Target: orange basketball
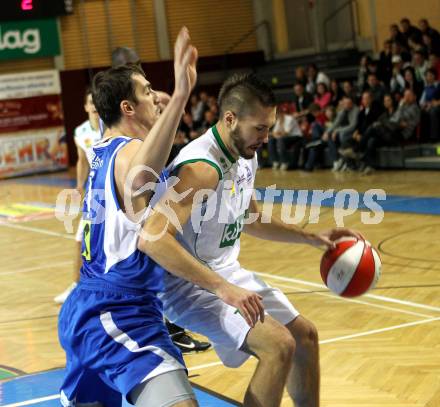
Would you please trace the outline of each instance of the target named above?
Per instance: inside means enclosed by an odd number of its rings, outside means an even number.
[[[381,261],[377,251],[373,248],[369,242],[353,238],[345,238],[338,241],[335,249],[330,249],[325,252],[321,260],[320,270],[322,279],[328,288],[336,294],[345,297],[354,297],[362,295],[375,286],[381,274]]]

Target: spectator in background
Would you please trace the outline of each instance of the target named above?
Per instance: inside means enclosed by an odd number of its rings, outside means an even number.
[[[308,107],[313,101],[313,97],[310,93],[306,92],[304,87],[305,86],[300,83],[296,83],[294,86],[294,93],[293,102],[295,109],[295,114],[296,116],[306,110]]]
[[[326,84],[324,83],[318,83],[317,86],[316,95],[314,101],[315,105],[316,104],[323,110],[331,103],[332,95],[330,91],[328,89]]]
[[[426,84],[420,102],[420,106],[422,110],[422,122],[428,130],[429,137],[431,141],[437,141],[440,137],[440,96],[440,84],[436,79],[436,73],[434,69],[431,68],[426,71]]]
[[[438,31],[431,27],[427,19],[420,19],[419,22],[419,28],[422,34],[422,35],[426,35],[430,37],[434,43],[440,46],[440,34]]]
[[[341,101],[343,109],[338,114],[334,123],[323,135],[323,140],[327,142],[330,150],[330,156],[333,163],[333,171],[339,171],[343,164],[343,160],[339,159],[338,148],[348,140],[351,139],[358,122],[359,109],[355,104],[352,98],[345,96]]]
[[[172,146],[169,158],[168,157],[167,165],[172,162],[176,156],[177,156],[181,149],[187,145],[189,141],[186,136],[185,132],[180,129],[178,129],[176,133],[175,139]]]
[[[307,68],[307,80],[306,91],[313,95],[314,95],[316,91],[316,87],[318,83],[325,83],[328,88],[330,85],[330,80],[328,76],[323,72],[318,70],[317,66],[314,64],[310,64]]]
[[[402,18],[400,21],[401,31],[406,40],[407,45],[409,40],[412,37],[414,37],[414,41],[421,42],[422,33],[417,27],[413,26],[408,18]]]
[[[206,110],[204,114],[204,120],[201,125],[199,130],[199,134],[203,134],[209,129],[216,123],[218,118],[216,117],[215,113],[211,110]]]
[[[302,139],[302,133],[296,120],[288,111],[288,106],[286,104],[279,106],[276,122],[273,128],[271,136],[268,142],[269,157],[274,170],[279,168],[284,171],[288,169],[292,163],[295,167],[298,163],[300,142]],[[289,158],[288,151],[292,146],[295,150],[293,161],[295,161],[291,163]]]
[[[340,155],[348,161],[357,159],[357,153],[359,150],[359,145],[361,140],[365,135],[365,134],[370,127],[379,117],[382,111],[382,106],[374,102],[372,93],[370,91],[366,91],[362,94],[360,111],[356,128],[351,139],[347,139],[345,143],[341,145]]]
[[[196,127],[200,126],[203,120],[204,110],[204,105],[203,103],[196,94],[193,94],[190,99],[190,107],[191,111],[192,119],[194,123],[194,127]]]
[[[392,45],[392,52],[393,56],[397,55],[401,57],[403,62],[406,63],[410,63],[411,61],[411,55],[401,44],[397,42],[393,42]]]
[[[406,89],[403,98],[398,108],[390,115],[391,106],[387,108],[385,117],[381,116],[380,120],[369,128],[364,136],[361,140],[361,150],[363,153],[362,160],[364,169],[363,173],[367,175],[374,171],[375,155],[376,149],[381,146],[399,145],[404,141],[410,139],[414,134],[420,120],[420,110],[416,102],[416,96],[412,90]]]
[[[186,139],[190,141],[193,140],[198,137],[202,134],[198,129],[199,126],[196,126],[196,125],[191,114],[189,113],[184,113],[179,128],[179,130],[185,134]]]
[[[436,72],[436,79],[439,80],[440,80],[440,54],[430,54],[429,57],[429,67],[435,70]]]
[[[409,38],[408,43],[409,49],[412,54],[417,51],[424,53],[426,52],[426,47],[424,46],[422,36],[420,38],[417,36],[414,35]]]
[[[425,54],[420,51],[415,51],[413,54],[413,61],[412,66],[414,67],[415,75],[417,81],[425,83],[425,76],[426,72],[429,67],[429,64],[425,57]]]
[[[425,33],[424,33],[422,37],[423,43],[425,47],[427,54],[435,54],[440,55],[440,40],[439,42],[435,42],[431,36]]]
[[[401,31],[400,30],[397,24],[391,24],[390,27],[390,39],[393,43],[397,43],[405,47],[407,46],[407,41],[405,37]]]
[[[304,87],[305,88],[307,84],[307,77],[305,68],[303,66],[299,66],[295,68],[295,83],[301,83]]]
[[[384,43],[384,48],[380,53],[378,65],[378,76],[379,80],[386,84],[389,84],[392,76],[393,65],[392,62],[392,41],[387,39]]]
[[[342,90],[337,80],[336,79],[332,79],[330,83],[330,90],[332,94],[331,103],[332,106],[337,107],[343,95]]]
[[[331,106],[329,106],[325,109],[324,114],[323,125],[325,130],[327,130],[332,127],[336,118],[336,111],[335,107]]]
[[[369,71],[368,70],[368,66],[370,61],[370,57],[366,54],[361,57],[357,76],[356,86],[358,91],[361,92],[364,90],[367,85],[367,79]]]
[[[386,91],[385,87],[380,83],[376,74],[372,73],[371,72],[368,76],[366,90],[370,91],[373,97],[374,102],[380,105],[382,103],[384,95],[385,95]]]
[[[342,98],[347,97],[352,98],[355,102],[357,99],[357,97],[356,92],[352,84],[352,82],[348,81],[344,81],[342,85],[342,96],[341,100],[342,102]]]
[[[392,62],[393,66],[392,75],[391,79],[389,83],[389,88],[392,94],[397,92],[403,93],[405,86],[405,82],[402,71],[403,67],[403,63],[402,59],[399,54],[392,57]]]
[[[324,133],[324,127],[321,121],[322,112],[320,106],[314,103],[309,106],[309,113],[306,117],[307,126],[304,127],[304,136],[303,147],[304,155],[303,159],[304,165],[303,169],[306,171],[313,171],[321,154],[323,147],[325,143],[321,140]]]
[[[417,80],[414,68],[410,66],[409,66],[404,69],[403,75],[405,82],[405,89],[409,89],[413,91],[416,95],[417,101],[419,100],[423,92],[424,86],[423,82]]]

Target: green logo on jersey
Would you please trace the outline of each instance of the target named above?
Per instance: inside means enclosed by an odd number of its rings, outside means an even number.
[[[225,226],[220,244],[220,248],[228,247],[233,246],[236,240],[239,239],[244,226],[244,220],[246,217],[248,211],[238,217],[234,223],[225,225]]]

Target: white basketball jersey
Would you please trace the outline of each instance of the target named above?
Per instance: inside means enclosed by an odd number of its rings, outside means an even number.
[[[74,140],[77,146],[82,149],[85,153],[90,166],[92,158],[92,152],[93,152],[92,148],[95,143],[101,139],[101,134],[99,130],[95,130],[93,129],[89,120],[87,120],[75,129]]]
[[[170,165],[170,173],[176,173],[178,168],[186,164],[200,161],[205,162],[217,170],[219,177],[219,181],[216,191],[204,202],[201,198],[193,207],[190,220],[183,226],[183,234],[178,234],[177,239],[192,255],[212,269],[219,270],[230,266],[237,262],[240,249],[240,237],[253,193],[253,189],[257,166],[257,157],[248,160],[241,157],[235,160],[225,146],[215,126],[201,136],[182,149]]]

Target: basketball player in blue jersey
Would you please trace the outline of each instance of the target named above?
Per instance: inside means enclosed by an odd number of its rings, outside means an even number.
[[[61,389],[61,402],[63,406],[121,406],[121,394],[136,407],[163,407],[167,406],[190,407],[197,406],[186,372],[181,354],[171,341],[163,321],[162,306],[157,294],[163,287],[164,270],[145,254],[138,245],[138,235],[141,225],[133,214],[141,212],[149,205],[151,193],[139,193],[139,188],[157,181],[154,173],[160,173],[169,154],[180,118],[196,80],[197,50],[191,45],[188,31],[184,27],[179,34],[175,47],[175,89],[165,110],[160,114],[159,101],[141,69],[135,65],[118,67],[97,74],[93,81],[93,100],[99,114],[108,128],[105,138],[95,145],[84,205],[83,263],[80,282],[64,303],[59,316],[59,339],[66,352],[66,373]],[[218,295],[224,301],[249,316],[249,323],[253,326],[265,314],[259,295],[233,285],[210,270],[201,272],[191,272],[177,274]],[[146,165],[152,170],[144,171]],[[126,187],[129,178],[130,188]]]
[[[151,215],[143,226],[147,235],[159,236],[166,231],[162,238],[154,242],[140,239],[139,246],[170,273],[165,276],[165,291],[160,295],[166,315],[174,322],[192,331],[201,333],[209,338],[222,361],[229,367],[238,367],[251,355],[258,357],[258,364],[245,395],[244,407],[276,407],[280,405],[285,385],[296,407],[319,407],[319,384],[320,380],[318,334],[314,325],[299,314],[284,294],[261,280],[256,274],[241,267],[238,258],[240,250],[240,234],[244,232],[261,239],[318,246],[334,247],[334,240],[347,236],[361,237],[358,233],[347,229],[335,229],[317,234],[308,232],[294,225],[288,225],[273,217],[268,221],[263,219],[253,193],[257,165],[256,152],[268,138],[269,129],[274,125],[276,116],[275,98],[270,88],[253,75],[234,75],[223,84],[218,98],[220,121],[200,137],[182,149],[168,169],[180,179],[174,187],[175,191],[185,197],[178,202],[167,202],[181,226],[181,232],[159,210]],[[213,271],[230,282],[261,294],[267,315],[264,323],[258,323],[253,327],[246,323],[247,316],[233,307],[220,301],[210,292],[178,277],[179,274],[208,272]]]

